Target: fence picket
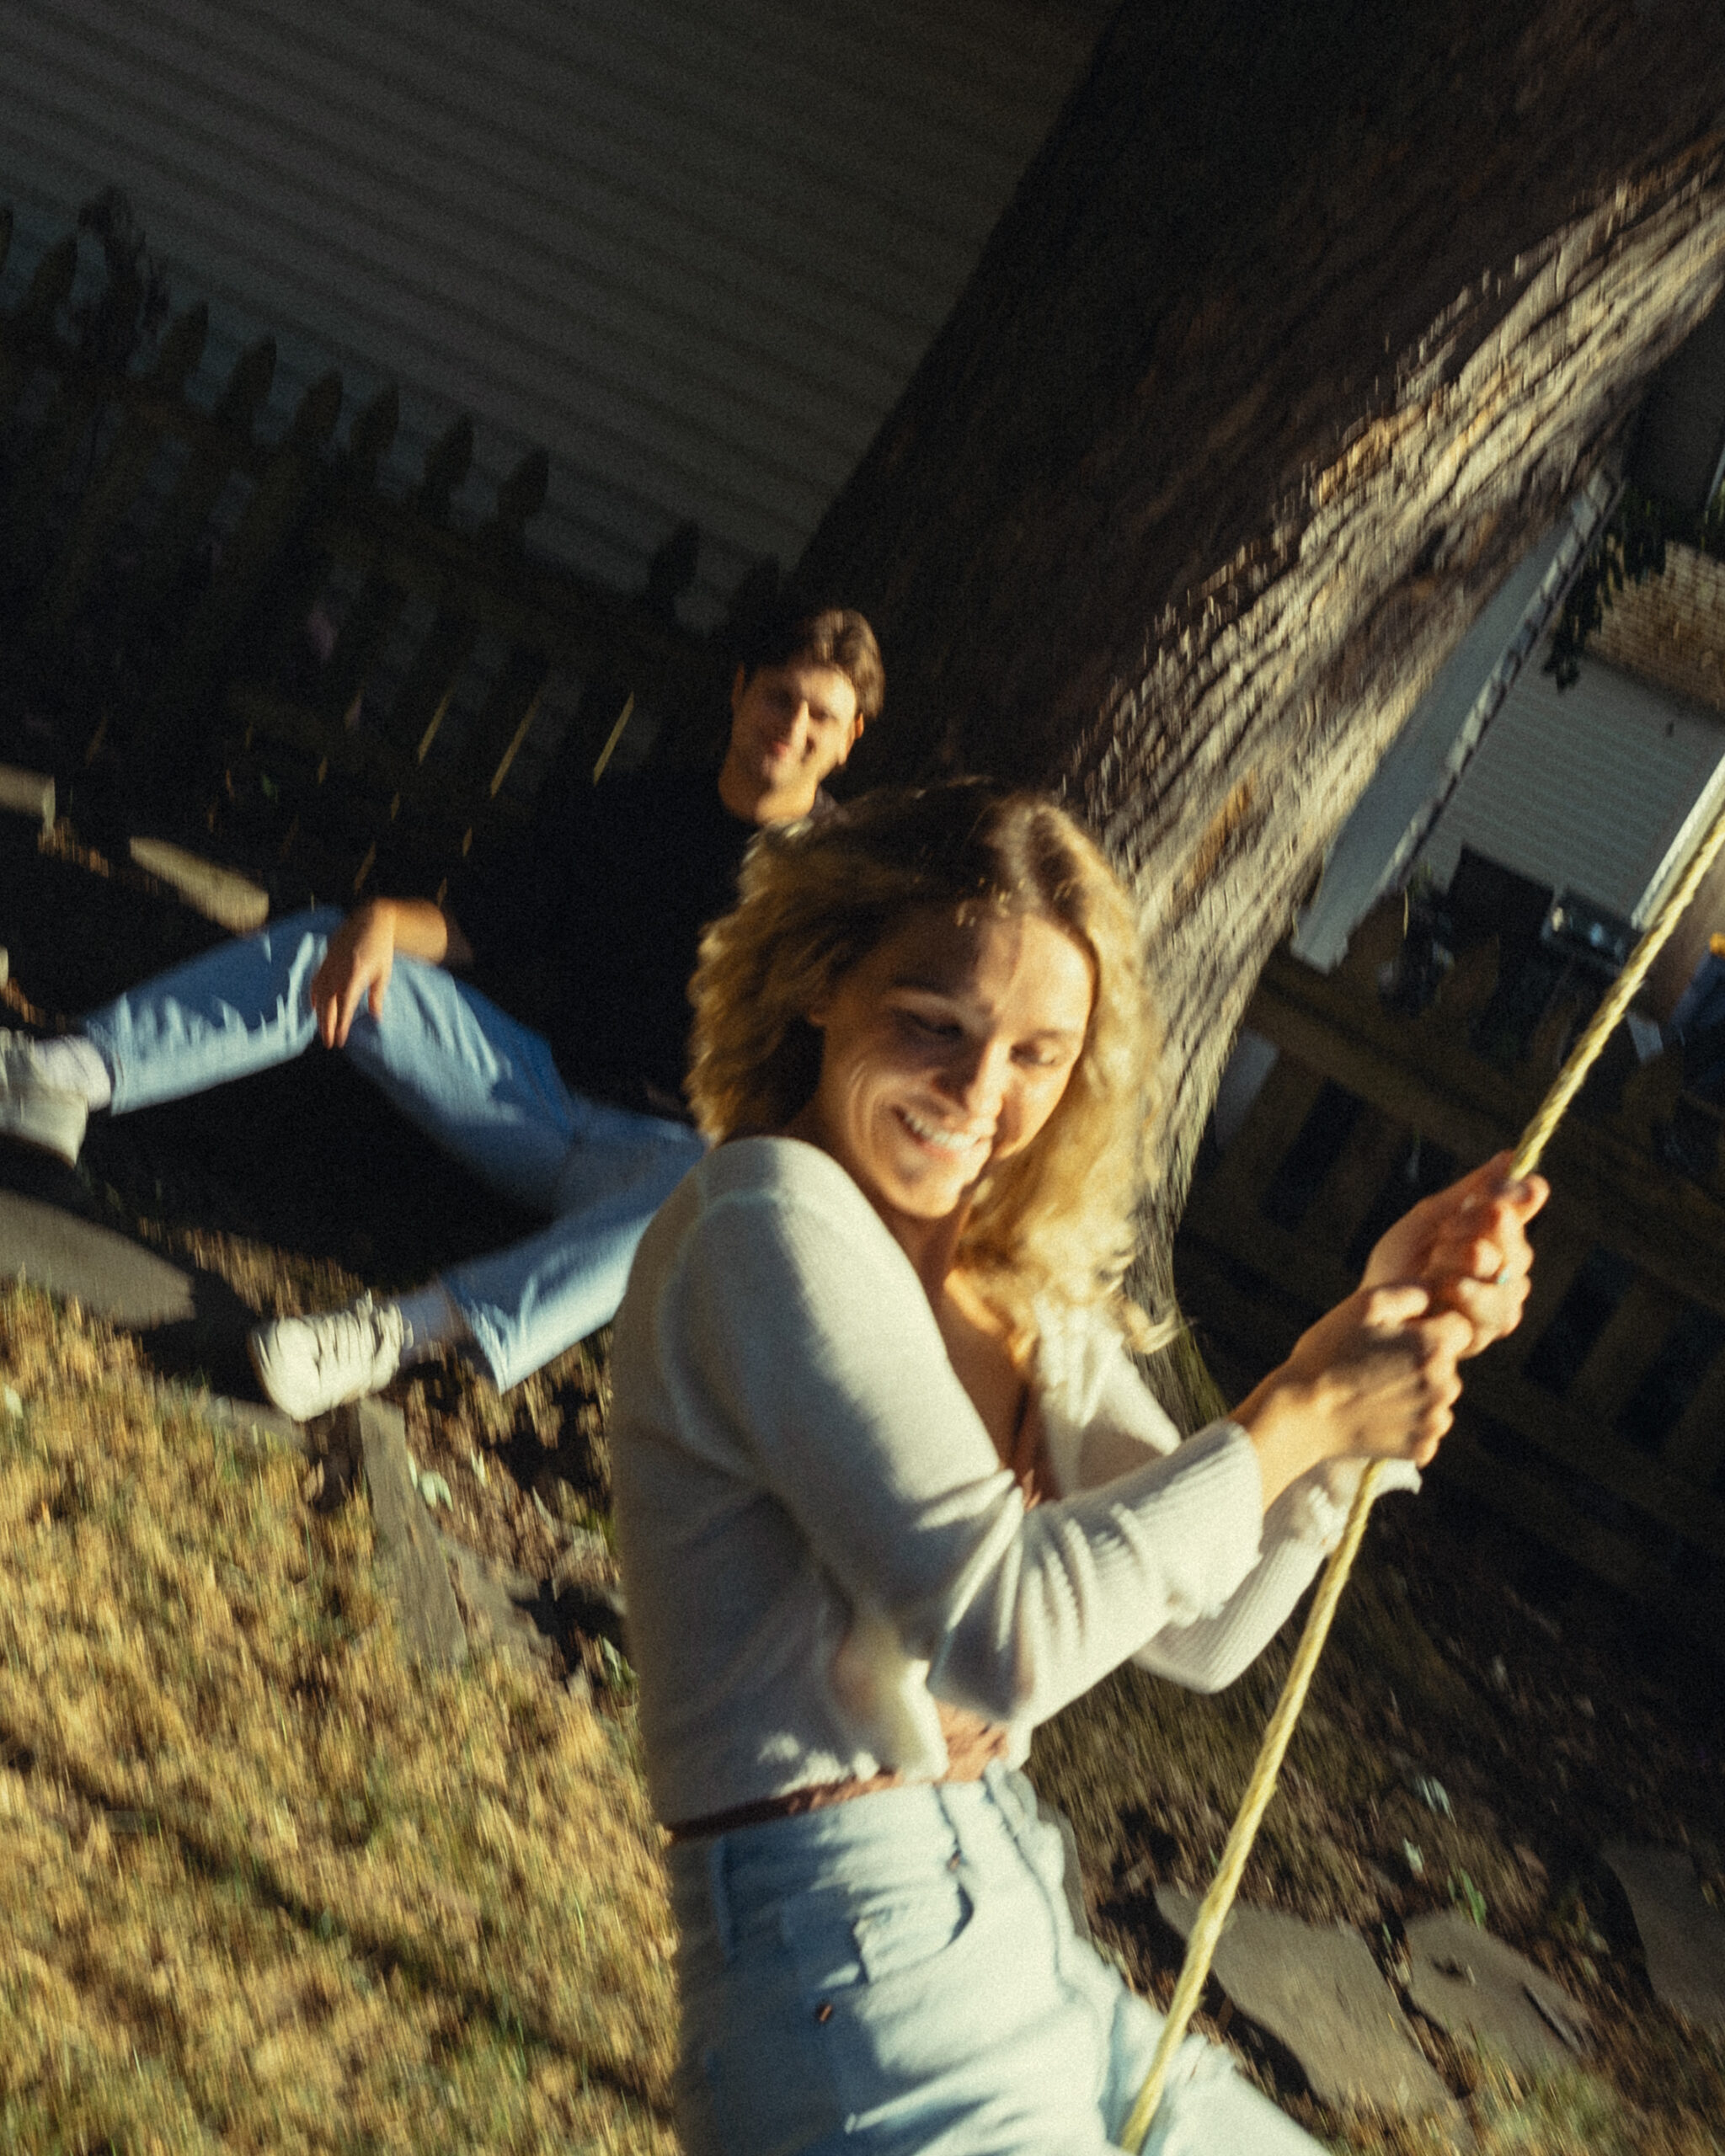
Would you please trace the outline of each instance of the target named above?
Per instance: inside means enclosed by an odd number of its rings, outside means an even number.
[[[0,518],[5,526],[8,559],[13,573],[25,572],[45,559],[48,516],[56,491],[69,469],[104,402],[104,383],[93,370],[62,380],[8,486]]]
[[[403,587],[371,561],[361,588],[347,612],[316,691],[316,708],[327,723],[345,726],[375,666],[401,619],[408,595]],[[464,478],[471,462],[473,435],[471,419],[462,414],[427,454],[424,478],[414,499],[413,512],[427,526],[447,523],[451,494]],[[385,409],[391,421],[397,416],[398,406],[393,401]]]
[[[352,422],[346,446],[337,456],[316,456],[297,527],[272,567],[258,611],[257,648],[263,653],[263,677],[280,680],[302,673],[310,650],[312,613],[329,580],[335,557],[328,531],[329,512],[347,496],[363,496],[376,488],[377,467],[393,441],[399,420],[399,394],[392,385],[378,394]],[[345,703],[330,713],[326,687],[321,678],[315,702],[328,721],[340,724],[348,707]]]
[[[473,424],[462,417],[428,455],[421,483],[405,503],[379,487],[378,469],[399,420],[398,393],[386,389],[355,422],[342,453],[330,448],[341,392],[333,376],[310,391],[281,442],[259,445],[254,431],[274,375],[275,348],[267,339],[239,358],[211,412],[185,395],[207,339],[206,310],[190,308],[169,326],[147,379],[121,375],[114,360],[141,300],[124,268],[97,302],[106,358],[84,323],[79,347],[60,321],[77,264],[71,237],[44,254],[22,302],[0,321],[0,420],[46,376],[48,392],[28,440],[5,439],[0,501],[12,578],[0,581],[0,628],[29,661],[0,685],[0,711],[58,709],[72,771],[120,759],[107,794],[124,813],[147,771],[158,813],[207,744],[222,747],[222,783],[205,807],[208,837],[264,873],[291,857],[336,894],[394,863],[435,883],[467,845],[556,842],[557,814],[529,818],[509,776],[555,674],[562,674],[559,707],[578,709],[551,769],[558,786],[583,765],[586,734],[611,731],[626,705],[658,728],[669,697],[681,718],[718,708],[716,654],[675,619],[698,558],[699,531],[681,525],[657,550],[644,592],[628,596],[529,557],[525,536],[547,491],[549,459],[535,451],[499,486],[493,513],[476,533],[455,528],[451,504],[472,465]],[[438,742],[472,659],[502,656],[462,739]],[[341,617],[326,662],[315,657],[313,608],[327,591]],[[422,610],[428,625],[403,654],[400,686],[387,700],[377,680]],[[692,738],[665,728],[652,753],[684,754]],[[0,205],[0,263],[10,242],[11,215]],[[223,500],[239,478],[248,489],[234,516]],[[86,474],[76,460],[90,440],[103,445]],[[165,487],[156,483],[168,455],[179,460]],[[52,526],[68,496],[64,535]],[[122,550],[136,523],[136,558]]]
[[[451,593],[441,597],[438,613],[393,705],[387,723],[390,737],[423,763],[439,731],[461,674],[478,643],[482,621]],[[526,456],[499,487],[494,514],[477,536],[476,544],[489,566],[520,559],[524,547],[526,523],[542,504],[548,480],[548,461],[542,451]]]
[[[161,344],[155,366],[136,397],[126,401],[124,417],[100,471],[83,493],[52,571],[42,591],[32,623],[32,641],[39,643],[65,637],[115,531],[137,499],[189,378],[200,361],[207,336],[208,310],[201,302],[179,316]]]
[[[129,590],[129,614],[134,625],[148,622],[175,592],[232,472],[250,454],[255,416],[268,394],[276,361],[274,340],[266,339],[248,350],[236,363],[216,411],[195,424],[190,456],[144,548]]]
[[[52,352],[56,318],[70,294],[77,270],[77,238],[69,235],[42,256],[23,302],[12,317],[0,316],[0,425],[9,420],[37,365]]]
[[[271,454],[209,584],[195,603],[173,663],[162,668],[144,721],[148,730],[171,724],[178,716],[193,715],[200,722],[216,669],[231,641],[251,612],[267,579],[297,529],[318,472],[317,454],[332,434],[341,407],[341,379],[333,372],[321,378],[304,395],[286,439]]]
[[[455,782],[458,790],[478,801],[495,798],[531,724],[550,670],[548,659],[542,651],[519,646],[510,655],[493,682],[462,756]]]

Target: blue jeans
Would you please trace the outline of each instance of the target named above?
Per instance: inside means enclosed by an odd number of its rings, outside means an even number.
[[[1064,1848],[1023,1776],[993,1767],[984,1782],[904,1787],[670,1849],[682,2016],[677,2123],[687,2156],[1101,2156],[1124,2125],[1151,2058],[1162,2021],[1076,1931],[1063,1883]],[[1317,2145],[1238,2073],[1222,2049],[1191,2037],[1182,2046],[1146,2146],[1151,2156],[1313,2156]]]
[[[490,1187],[527,1209],[553,1215],[552,1225],[521,1242],[443,1276],[496,1385],[506,1389],[611,1318],[620,1303],[635,1247],[654,1212],[705,1150],[697,1132],[679,1122],[594,1102],[565,1087],[545,1041],[441,967],[398,957],[379,1020],[364,1010],[353,1024],[345,1053],[409,1120]],[[158,977],[88,1017],[83,1027],[112,1073],[115,1113],[183,1097],[297,1057],[317,1037],[308,987],[342,914],[332,907],[291,916]]]

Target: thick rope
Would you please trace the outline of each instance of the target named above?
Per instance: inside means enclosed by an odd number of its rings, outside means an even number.
[[[1580,1036],[1521,1138],[1509,1171],[1509,1181],[1518,1180],[1533,1171],[1569,1104],[1700,886],[1725,844],[1725,809],[1722,809],[1684,873]]]
[[[1303,1706],[1336,1609],[1363,1535],[1381,1464],[1373,1460],[1363,1476],[1342,1539],[1324,1576],[1210,1889],[1201,1905],[1188,1942],[1187,1954],[1152,2064],[1122,2134],[1120,2146],[1137,2156],[1161,2099],[1172,2060],[1195,2010],[1262,1819],[1275,1789],[1279,1767]]]
[[[1341,1542],[1330,1559],[1213,1882],[1194,1924],[1182,1971],[1151,2065],[1119,2143],[1135,2156],[1141,2150],[1163,2092],[1172,2061],[1198,2005],[1261,1820],[1273,1795],[1282,1761],[1306,1699],[1339,1601],[1360,1546],[1384,1463],[1374,1460],[1362,1475]],[[1507,1179],[1518,1181],[1533,1171],[1572,1100],[1725,844],[1725,808],[1722,808],[1685,872],[1580,1036],[1519,1142]]]

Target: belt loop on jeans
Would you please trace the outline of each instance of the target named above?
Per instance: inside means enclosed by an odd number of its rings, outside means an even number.
[[[733,1962],[734,1946],[734,1925],[728,1886],[727,1866],[729,1838],[722,1833],[710,1838],[706,1848],[708,1884],[714,1928],[722,1958],[728,1967]]]

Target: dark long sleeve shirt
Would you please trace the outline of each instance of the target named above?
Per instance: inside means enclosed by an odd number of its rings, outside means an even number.
[[[737,873],[756,826],[734,816],[722,803],[711,771],[611,779],[582,798],[563,823],[541,830],[533,843],[467,867],[452,883],[444,905],[474,948],[477,985],[547,1039],[567,1084],[589,1096],[659,1113],[681,1113],[692,1011],[686,994],[703,927],[734,905]]]

